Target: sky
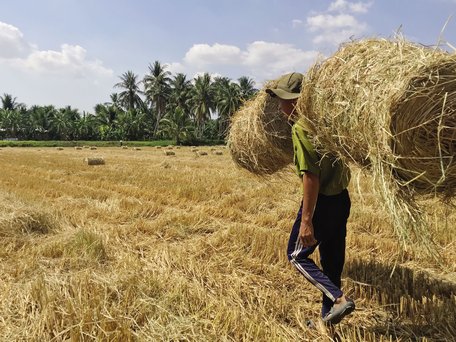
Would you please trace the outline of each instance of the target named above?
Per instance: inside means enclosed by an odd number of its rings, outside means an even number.
[[[328,57],[335,52],[340,44],[351,40],[374,37],[391,38],[399,32],[408,40],[433,47],[438,42],[450,52],[456,52],[456,6],[455,0],[206,0],[0,0],[0,95],[11,94],[18,102],[28,105],[53,105],[59,108],[69,105],[80,110],[93,113],[95,104],[110,102],[110,94],[120,91],[113,86],[120,81],[119,77],[130,69],[142,79],[148,72],[148,66],[159,60],[174,74],[182,72],[190,79],[204,72],[236,80],[243,75],[253,79],[259,88],[266,81],[292,71],[305,72],[318,58]]]

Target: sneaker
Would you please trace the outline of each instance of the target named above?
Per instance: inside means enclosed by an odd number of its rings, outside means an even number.
[[[338,324],[343,318],[351,313],[355,310],[355,304],[353,300],[348,298],[347,299],[347,300],[344,304],[336,306],[333,306],[329,312],[322,320],[326,323],[334,324]]]

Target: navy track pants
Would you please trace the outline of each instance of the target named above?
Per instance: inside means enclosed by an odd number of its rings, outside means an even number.
[[[323,318],[327,314],[333,305],[335,300],[344,294],[341,290],[341,276],[345,260],[345,249],[346,227],[347,220],[349,216],[351,204],[348,191],[346,189],[339,194],[332,196],[326,196],[319,193],[312,221],[314,228],[314,235],[318,243],[310,247],[303,247],[298,237],[301,222],[302,208],[302,202],[290,235],[287,252],[289,261],[293,264],[302,275],[323,293],[323,300],[321,313]],[[322,271],[309,256],[313,253],[318,245],[320,256],[320,262],[322,266]]]

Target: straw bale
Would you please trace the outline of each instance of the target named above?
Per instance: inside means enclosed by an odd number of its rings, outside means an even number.
[[[82,150],[82,147],[78,146],[77,147],[76,145],[75,150]]]
[[[86,165],[104,165],[105,163],[105,162],[104,158],[100,157],[88,157],[83,160],[88,164]]]
[[[171,150],[175,147],[173,145],[169,145],[168,144],[167,149]]]
[[[92,146],[91,145],[90,150],[97,150],[97,147],[96,146]]]
[[[156,146],[156,149],[161,149],[163,147],[161,146]]]
[[[122,146],[122,149],[128,149],[128,146]]]
[[[63,147],[56,147],[56,150],[63,150]]]
[[[133,150],[139,151],[142,149],[138,147],[134,147]]]
[[[174,156],[175,154],[175,152],[173,151],[164,151],[164,154],[167,156]]]
[[[292,162],[293,158],[293,152],[291,138],[291,126],[284,117],[279,108],[278,100],[269,96],[264,89],[273,85],[269,82],[253,99],[245,103],[232,117],[228,140],[228,146],[232,157],[236,164],[244,168],[257,175],[266,175],[275,173]]]
[[[191,152],[197,152],[200,150],[197,148],[193,148],[192,147]]]
[[[199,156],[203,156],[208,155],[208,153],[204,151],[198,151],[197,154]]]
[[[424,241],[428,235],[415,200],[416,195],[439,195],[443,198],[453,197],[456,184],[456,165],[454,161],[456,146],[456,56],[435,48],[429,48],[408,42],[401,38],[393,40],[379,39],[369,39],[345,44],[331,57],[313,66],[306,75],[298,104],[298,113],[310,131],[315,146],[323,153],[331,153],[347,162],[354,162],[368,170],[373,174],[378,190],[389,213],[399,236],[408,240],[411,234]]]
[[[215,150],[211,152],[213,153],[211,154],[218,155],[223,155],[223,152],[219,150]]]
[[[316,145],[324,146],[325,150],[335,152],[339,157],[353,161],[363,166],[377,164],[388,167],[388,171],[403,186],[411,187],[414,192],[422,194],[441,193],[447,196],[453,196],[456,183],[456,165],[453,161],[456,149],[456,56],[437,49],[426,48],[403,40],[370,39],[344,45],[330,58],[313,66],[306,76],[298,105],[300,113],[314,131]]]

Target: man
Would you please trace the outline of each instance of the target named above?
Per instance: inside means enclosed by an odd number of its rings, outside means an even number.
[[[350,177],[349,169],[339,160],[334,159],[327,155],[321,156],[316,152],[309,139],[303,122],[296,119],[296,105],[301,89],[303,75],[298,73],[292,73],[283,76],[279,79],[277,87],[265,90],[272,96],[278,98],[282,112],[292,124],[292,136],[296,172],[302,180],[303,188],[303,197],[301,205],[291,232],[287,253],[290,261],[305,277],[323,293],[323,299],[321,315],[324,322],[330,324],[336,324],[355,309],[354,301],[346,297],[341,290],[341,275],[345,259],[345,247],[346,225],[350,210],[350,200],[347,188]],[[309,257],[318,245],[322,270]]]

